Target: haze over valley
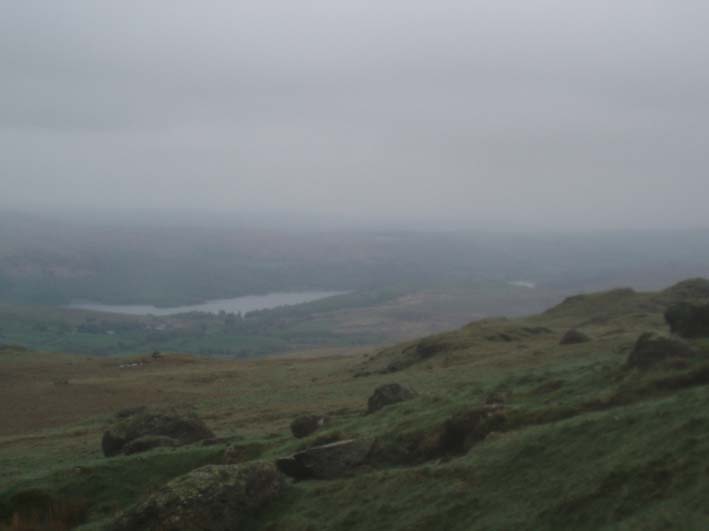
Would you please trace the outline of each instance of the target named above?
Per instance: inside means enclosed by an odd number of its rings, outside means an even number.
[[[706,207],[709,142],[709,4],[695,0],[562,1],[420,0],[278,2],[166,0],[106,2],[21,0],[0,7],[0,531],[691,531],[709,529],[709,211]]]

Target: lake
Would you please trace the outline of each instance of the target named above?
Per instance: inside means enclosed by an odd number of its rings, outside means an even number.
[[[217,299],[198,304],[172,307],[157,307],[150,305],[115,305],[87,302],[78,302],[70,304],[68,308],[134,315],[148,315],[163,316],[191,312],[199,312],[218,313],[222,311],[233,313],[246,313],[251,311],[267,309],[304,303],[346,293],[346,291],[306,291],[304,292],[277,292],[260,295],[253,295],[224,299]]]

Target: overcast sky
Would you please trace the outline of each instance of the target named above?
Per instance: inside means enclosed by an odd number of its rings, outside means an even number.
[[[396,0],[234,1],[123,0],[114,2],[22,0],[0,6],[0,207],[143,207],[303,213],[333,217],[487,228],[617,228],[709,226],[707,157],[709,152],[709,3],[704,0]]]

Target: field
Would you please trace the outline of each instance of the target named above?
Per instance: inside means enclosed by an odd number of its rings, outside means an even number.
[[[488,315],[518,315],[534,312],[560,299],[562,292],[548,289],[531,289],[502,282],[465,282],[432,285],[425,289],[402,285],[385,289],[362,290],[301,304],[251,312],[244,315],[200,313],[196,312],[164,317],[125,315],[38,305],[0,304],[0,344],[17,344],[38,350],[89,355],[141,355],[158,350],[220,356],[249,357],[314,348],[389,344],[460,326],[473,319]]]
[[[544,313],[527,318],[479,320],[454,331],[381,349],[325,349],[256,360],[226,360],[167,353],[163,358],[88,358],[5,348],[0,354],[0,517],[8,525],[22,493],[39,491],[86,508],[86,522],[80,529],[100,529],[119,512],[168,480],[206,463],[221,463],[227,446],[243,453],[243,460],[271,460],[312,444],[316,437],[374,439],[368,464],[339,479],[289,482],[280,498],[248,522],[248,528],[270,530],[525,530],[612,529],[617,530],[706,529],[709,525],[709,407],[709,360],[706,340],[691,341],[698,354],[690,359],[672,359],[647,369],[630,368],[626,362],[637,338],[643,331],[668,332],[662,314],[669,302],[709,296],[706,283],[694,281],[656,294],[623,290],[572,298]],[[216,445],[160,449],[135,456],[104,458],[99,445],[102,432],[118,409],[143,405],[168,405],[197,412],[222,440]],[[367,399],[376,387],[389,381],[409,385],[417,392],[417,397],[365,416]],[[450,427],[486,405],[495,404],[496,425],[480,426],[476,437],[450,438]],[[333,424],[309,438],[296,441],[288,431],[291,420],[302,413],[328,413]],[[558,339],[572,327],[584,331],[591,341],[561,346]]]

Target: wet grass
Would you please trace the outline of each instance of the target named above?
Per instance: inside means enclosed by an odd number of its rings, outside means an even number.
[[[351,477],[335,480],[290,483],[281,498],[249,524],[253,528],[273,531],[348,530],[597,530],[703,529],[709,527],[709,512],[705,500],[709,485],[709,359],[705,353],[680,364],[669,362],[641,372],[623,367],[636,336],[647,330],[665,330],[657,297],[629,292],[614,292],[570,301],[545,314],[524,320],[496,320],[474,323],[455,332],[354,357],[303,358],[221,365],[186,364],[161,374],[167,400],[191,398],[191,403],[218,435],[233,437],[244,459],[274,459],[327,439],[366,438],[375,441],[371,460]],[[98,438],[108,415],[33,435],[36,439],[7,438],[0,446],[0,464],[15,466],[7,485],[0,485],[0,519],[9,522],[22,492],[42,492],[59,501],[70,498],[85,503],[88,529],[98,529],[117,512],[173,477],[204,464],[221,462],[224,446],[158,450],[132,457],[102,458],[98,453]],[[393,381],[409,385],[419,393],[415,399],[387,407],[373,415],[365,415],[366,399],[376,386]],[[327,413],[333,421],[326,429],[298,441],[288,431],[289,421],[300,413]],[[565,329],[579,326],[592,337],[592,342],[562,347],[558,342]],[[120,384],[145,385],[155,381],[156,373]],[[400,358],[408,362],[392,371],[381,371]],[[411,352],[424,354],[410,364]],[[706,341],[699,341],[694,346],[705,350]],[[114,382],[104,374],[103,385]],[[601,318],[605,304],[609,318]]]

